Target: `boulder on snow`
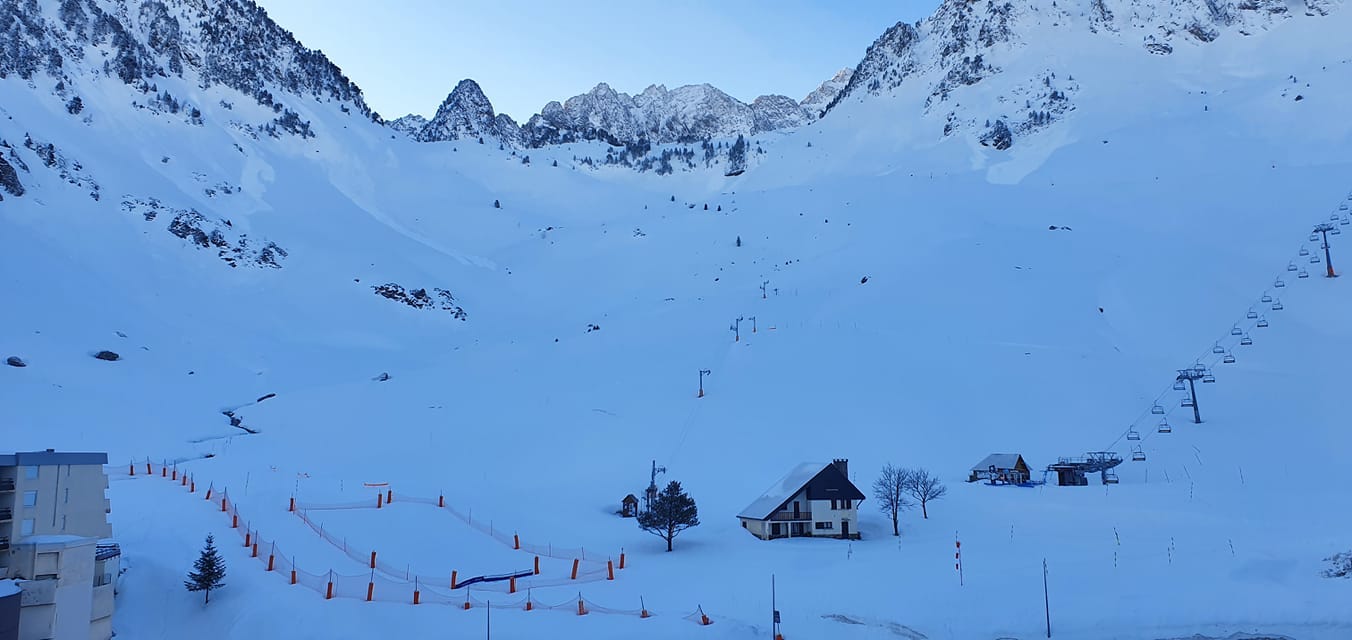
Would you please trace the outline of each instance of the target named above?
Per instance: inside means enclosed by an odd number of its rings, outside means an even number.
[[[9,356],[5,361],[6,364],[12,367],[21,368],[28,366],[24,360],[17,356]]]
[[[107,350],[101,350],[94,355],[95,358],[106,361],[117,361],[121,359],[120,355],[115,352]]]
[[[1005,122],[1001,119],[997,119],[992,124],[980,137],[980,143],[984,146],[989,146],[1001,151],[1007,149],[1012,146],[1013,140],[1012,133]]]

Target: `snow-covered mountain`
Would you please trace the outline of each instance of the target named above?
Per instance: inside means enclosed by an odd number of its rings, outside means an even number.
[[[831,78],[825,81],[817,88],[806,96],[799,104],[807,113],[810,119],[815,119],[820,117],[827,107],[848,84],[854,73],[854,68],[844,68],[839,71]]]
[[[491,103],[477,83],[470,79],[460,81],[439,107],[430,121],[416,115],[405,116],[392,123],[392,128],[406,132],[415,140],[427,142],[467,139],[482,141],[486,138],[513,146],[519,145],[521,141],[521,128],[509,115],[496,113]]]
[[[1089,33],[1121,47],[1120,57],[1147,65],[1149,56],[1170,56],[1178,47],[1199,48],[1222,37],[1242,38],[1263,32],[1296,15],[1323,17],[1341,4],[1341,0],[1108,0],[1034,0],[1016,3],[945,0],[934,14],[917,24],[899,23],[882,34],[869,48],[842,89],[824,106],[824,117],[843,101],[892,93],[904,84],[921,83],[927,93],[922,114],[936,114],[942,121],[943,136],[967,130],[984,144],[1003,150],[1021,136],[1033,134],[1075,110],[1079,83],[1066,69],[1077,61],[1071,55],[1061,55],[1059,43]],[[1027,74],[1027,61],[1041,57],[1047,61],[1032,74]],[[1004,67],[1016,62],[1024,75],[1010,78]],[[1089,69],[1094,74],[1113,74],[1112,64]]]
[[[25,0],[0,4],[0,301],[0,449],[106,450],[113,462],[110,517],[124,557],[114,629],[136,640],[478,635],[491,603],[493,628],[504,637],[738,639],[767,635],[772,573],[787,638],[1044,638],[1043,578],[1057,640],[1265,637],[1352,638],[1351,581],[1322,577],[1327,557],[1349,550],[1345,484],[1352,304],[1347,232],[1329,236],[1335,279],[1312,226],[1352,230],[1351,14],[1342,3],[1038,0],[946,4],[929,20],[889,30],[852,74],[840,74],[797,106],[775,98],[740,106],[707,88],[607,95],[554,113],[577,141],[536,147],[467,142],[504,125],[475,86],[453,93],[435,119],[380,123],[333,64],[304,49],[252,4],[230,0]],[[735,516],[799,461],[847,458],[851,480],[866,491],[884,465],[929,468],[949,490],[927,513],[903,512],[899,539],[870,495],[859,512],[859,539],[754,540]],[[1093,451],[1117,452],[1116,485],[1024,488],[965,483],[972,465],[993,452],[1020,452],[1033,470]],[[621,498],[646,487],[654,461],[696,498],[702,524],[680,535],[674,552],[614,513]],[[215,533],[232,577],[206,609],[181,586],[206,532]],[[651,141],[656,131],[736,134],[727,139],[611,146],[596,121]],[[1199,384],[1201,424],[1174,386],[1180,367],[1214,372],[1215,384]],[[519,572],[535,560],[544,549],[541,575],[452,590],[449,578]],[[150,460],[193,475],[198,493],[123,466]],[[244,532],[300,572],[297,585],[241,544]],[[312,511],[322,536],[287,509],[289,499],[361,507]],[[242,513],[238,529],[200,493],[214,486]],[[611,168],[610,156],[657,165],[646,173]],[[452,143],[416,142],[434,124]],[[375,510],[375,486],[397,499]]]

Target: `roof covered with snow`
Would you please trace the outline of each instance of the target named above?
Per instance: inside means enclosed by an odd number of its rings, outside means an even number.
[[[1021,455],[1014,453],[996,453],[988,456],[979,463],[971,468],[972,471],[985,471],[993,467],[997,469],[1012,469],[1016,468],[1021,460]]]
[[[765,519],[798,492],[821,471],[828,465],[824,463],[802,463],[796,466],[776,482],[759,497],[739,513],[739,517],[755,519]]]
[[[15,580],[4,579],[0,581],[0,598],[11,596],[20,593],[21,589]]]
[[[35,466],[58,465],[103,465],[107,463],[107,453],[79,452],[60,452],[52,450],[47,451],[4,453],[0,453],[0,466]]]

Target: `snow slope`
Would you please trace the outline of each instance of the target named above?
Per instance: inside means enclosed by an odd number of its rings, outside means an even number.
[[[1322,558],[1350,546],[1342,478],[1352,302],[1345,278],[1327,280],[1299,253],[1313,224],[1338,215],[1352,185],[1345,89],[1352,79],[1346,10],[1291,18],[1266,31],[1157,56],[1088,31],[1061,34],[1059,53],[1030,45],[1003,61],[1000,77],[954,90],[950,102],[989,106],[1049,70],[1076,79],[1075,108],[1003,152],[981,144],[979,129],[943,135],[944,112],[924,109],[933,87],[919,82],[840,102],[822,119],[791,133],[765,136],[766,156],[742,177],[705,170],[667,176],[575,167],[572,157],[601,149],[594,142],[532,150],[529,165],[509,151],[459,140],[418,144],[330,100],[286,100],[314,136],[258,134],[274,113],[233,88],[168,77],[158,87],[200,106],[202,127],[148,107],[138,89],[94,74],[68,78],[85,109],[72,117],[48,77],[0,80],[0,136],[26,194],[0,201],[1,356],[22,355],[28,368],[0,367],[0,432],[5,448],[106,449],[117,463],[168,460],[228,493],[254,527],[312,573],[367,571],[286,511],[287,503],[370,502],[380,482],[402,495],[437,496],[528,541],[629,560],[615,580],[532,589],[532,598],[637,609],[640,596],[656,617],[494,610],[493,629],[503,637],[748,637],[768,634],[770,574],[775,574],[786,637],[895,638],[1039,637],[1045,633],[1039,579],[1046,558],[1055,637],[1145,639],[1258,631],[1319,640],[1352,635],[1352,583],[1319,578]],[[324,598],[262,571],[240,545],[224,545],[230,581],[206,610],[177,586],[205,532],[227,540],[228,520],[167,481],[115,477],[112,520],[128,561],[115,626],[127,638],[351,637],[481,633],[484,609]],[[935,470],[951,488],[925,521],[908,511],[899,541],[870,499],[862,505],[862,540],[757,541],[739,530],[735,514],[796,463],[844,457],[864,490],[885,462]],[[419,574],[516,570],[520,557],[444,514],[397,503],[393,508],[309,516]],[[1018,451],[1035,467],[1092,450],[1130,451],[1128,425],[1142,432],[1146,461],[1122,465],[1119,486],[999,488],[964,483],[967,468],[991,452]],[[653,459],[697,499],[703,524],[678,538],[675,553],[613,513],[621,496],[642,490]],[[1204,424],[1190,425],[1171,386],[1175,370],[1202,360],[1219,379],[1199,391]],[[395,303],[371,290],[382,284],[451,291],[465,315]],[[192,209],[228,243],[226,249],[170,234],[171,220]],[[1173,433],[1155,433],[1154,402],[1168,408]],[[255,259],[264,240],[286,251],[271,264]],[[25,135],[65,158],[49,167]],[[952,565],[955,536],[963,542],[963,584]],[[700,607],[715,621],[705,628],[681,617]],[[1238,358],[1229,366],[1210,350],[1218,340]],[[710,369],[704,398],[695,398],[698,369]],[[1284,270],[1291,260],[1317,277],[1298,279]],[[552,560],[541,578],[559,577],[568,561]],[[102,348],[124,356],[111,364],[89,356]],[[381,594],[412,589],[382,577]],[[1255,340],[1240,348],[1234,324]],[[228,409],[255,435],[229,425]],[[738,342],[727,325],[743,316]]]

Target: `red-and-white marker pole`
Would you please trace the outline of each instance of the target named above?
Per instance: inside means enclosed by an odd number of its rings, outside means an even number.
[[[960,586],[964,586],[964,582],[961,551],[961,544],[960,540],[955,540],[955,567],[959,575],[960,582]]]

